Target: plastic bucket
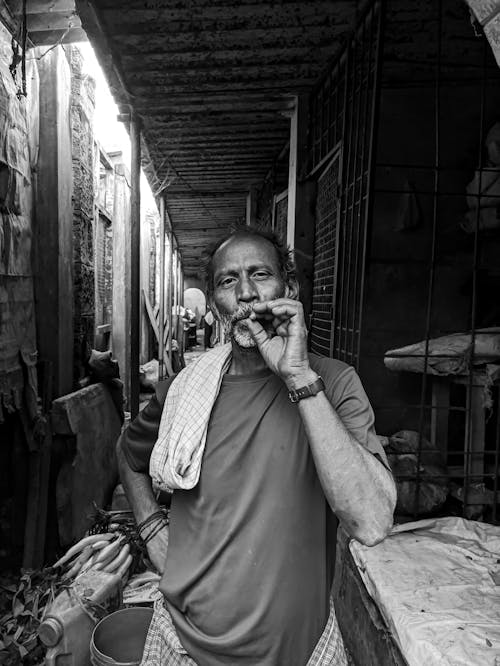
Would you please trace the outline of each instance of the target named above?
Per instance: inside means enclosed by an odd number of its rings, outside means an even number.
[[[141,661],[146,638],[153,613],[152,607],[128,607],[112,613],[101,620],[96,626],[93,632],[90,645],[91,663],[95,666],[138,666]]]

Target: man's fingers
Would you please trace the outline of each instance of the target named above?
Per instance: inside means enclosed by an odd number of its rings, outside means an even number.
[[[264,317],[269,314],[272,314],[273,316],[290,317],[297,315],[300,317],[303,313],[302,304],[298,301],[291,299],[277,299],[272,301],[253,303],[253,313],[249,316],[253,319],[260,317]]]
[[[263,343],[269,339],[269,336],[259,321],[250,318],[245,322],[252,336],[258,345]]]

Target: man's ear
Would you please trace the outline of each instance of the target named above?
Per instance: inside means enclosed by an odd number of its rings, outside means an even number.
[[[296,280],[292,280],[287,283],[285,291],[285,297],[288,298],[295,300],[298,300],[299,294],[299,286]]]

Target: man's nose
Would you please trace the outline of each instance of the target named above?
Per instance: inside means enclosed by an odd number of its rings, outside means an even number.
[[[247,277],[240,278],[238,289],[238,300],[244,302],[250,302],[254,300],[258,299],[258,294],[254,284],[252,280]]]

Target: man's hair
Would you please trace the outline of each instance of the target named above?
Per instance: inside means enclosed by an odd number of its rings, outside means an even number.
[[[224,237],[211,245],[207,249],[203,254],[202,261],[203,274],[205,283],[207,296],[212,297],[214,290],[214,278],[213,261],[216,253],[220,247],[232,238],[246,235],[247,236],[263,239],[272,244],[276,252],[280,272],[285,284],[290,284],[296,281],[296,269],[292,250],[290,250],[279,234],[264,227],[253,225],[234,225]]]

